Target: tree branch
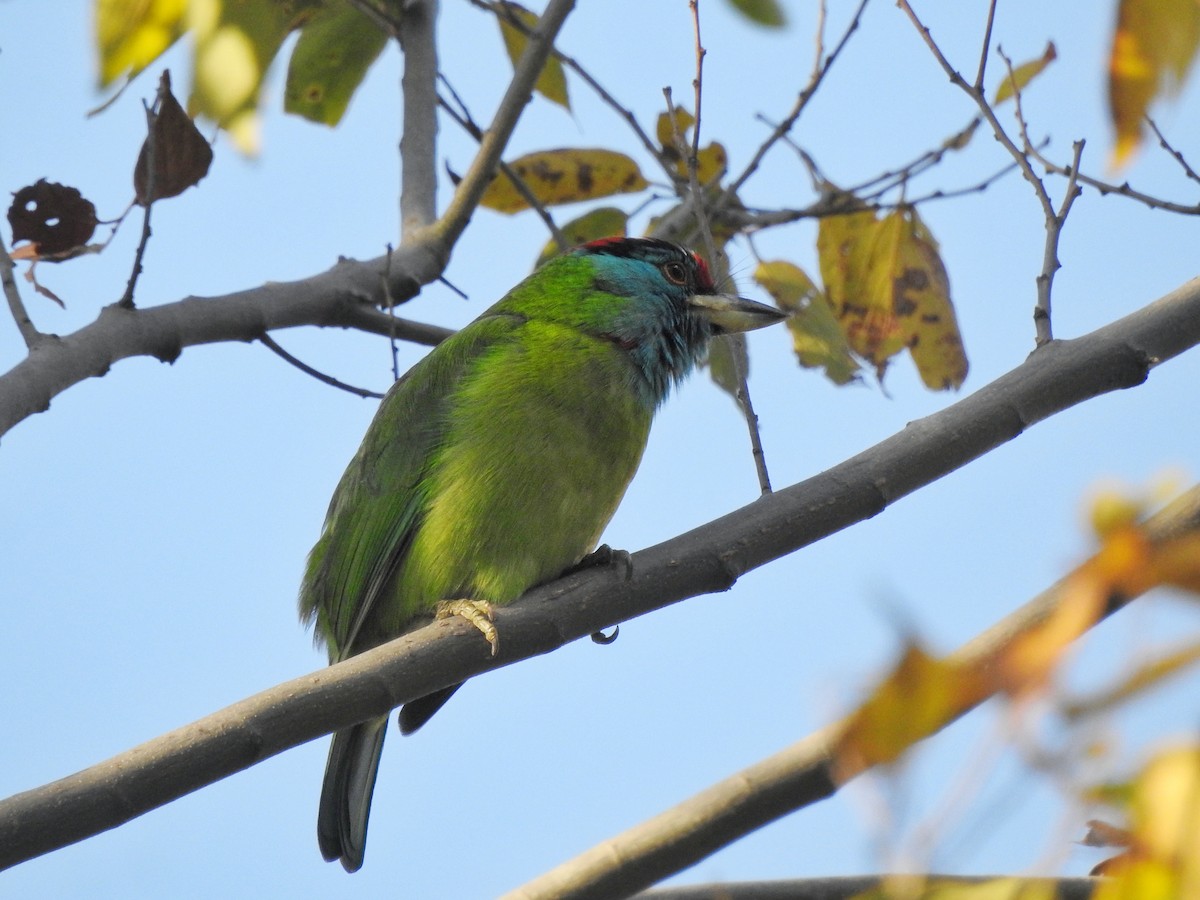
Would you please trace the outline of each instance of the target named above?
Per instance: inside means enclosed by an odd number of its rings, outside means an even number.
[[[514,76],[499,105],[490,127],[481,140],[479,151],[459,184],[445,213],[431,228],[440,236],[446,246],[452,246],[465,228],[483,193],[495,173],[497,165],[524,108],[532,95],[535,84],[552,50],[555,39],[566,18],[573,9],[575,0],[550,0],[534,31],[530,36],[524,52],[515,67]]]
[[[725,882],[662,888],[637,894],[635,900],[778,900],[849,900],[860,896],[877,897],[880,890],[898,883],[916,888],[911,896],[918,897],[938,896],[944,890],[947,896],[982,896],[969,892],[971,887],[977,887],[1002,877],[1007,881],[1018,881],[1023,888],[1029,888],[1029,896],[1052,898],[1056,900],[1087,900],[1102,881],[1095,878],[1026,878],[1014,879],[1010,876],[906,875],[872,875],[741,882]],[[1007,897],[1021,896],[1017,890],[1002,894]],[[910,896],[899,892],[893,896]]]
[[[622,567],[582,571],[532,591],[518,603],[497,611],[495,623],[504,636],[499,657],[492,659],[472,625],[455,619],[442,620],[349,660],[277,686],[74,775],[0,802],[0,867],[8,867],[121,824],[196,789],[316,737],[384,713],[412,699],[502,665],[552,651],[563,644],[691,596],[730,588],[743,573],[883,511],[888,505],[1019,435],[1025,428],[1089,398],[1142,383],[1152,368],[1200,342],[1200,279],[1196,279],[1150,305],[1079,339],[1047,343],[1011,372],[942,411],[912,423],[896,435],[825,472],[682,535],[631,556],[632,577]],[[662,876],[631,865],[640,887]],[[811,788],[820,788],[828,779],[810,778]]]
[[[0,235],[0,280],[10,312],[27,347],[31,349],[48,337],[38,330],[30,318],[22,300],[18,286],[13,276],[15,265],[4,244]]]
[[[793,745],[721,781],[676,806],[600,844],[504,896],[502,900],[574,900],[625,897],[687,867],[762,826],[833,795],[843,785],[867,769],[836,758],[835,750],[852,718],[828,725]],[[1019,639],[1045,623],[1070,594],[1071,576],[1067,576],[954,652],[949,659],[964,669],[987,671]],[[1200,487],[1195,487],[1144,523],[1151,540],[1163,540],[1200,527]],[[964,690],[955,707],[923,737],[929,738],[994,695],[983,680],[973,696]],[[1131,602],[1135,596],[1113,597],[1089,628]]]
[[[145,309],[125,309],[115,305],[104,308],[94,322],[65,337],[46,335],[31,348],[28,356],[0,378],[0,436],[32,414],[45,411],[54,397],[86,378],[104,375],[116,361],[136,356],[152,356],[166,362],[175,360],[185,347],[224,341],[251,341],[272,330],[305,325],[354,328],[383,335],[391,334],[418,343],[434,346],[452,332],[446,328],[390,317],[376,308],[387,301],[385,285],[397,302],[413,297],[423,285],[440,277],[444,253],[431,251],[427,242],[414,242],[393,252],[390,269],[386,255],[366,262],[341,261],[328,271],[301,281],[274,283],[214,298],[190,298]]]
[[[408,237],[417,229],[434,221],[436,217],[436,146],[438,101],[436,87],[438,63],[435,35],[435,23],[439,5],[437,0],[415,0],[406,4],[398,25],[398,36],[404,57],[404,72],[402,77],[403,117],[400,145],[401,167],[401,187],[400,210],[402,240]]]

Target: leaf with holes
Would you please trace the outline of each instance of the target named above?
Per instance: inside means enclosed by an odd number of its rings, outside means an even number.
[[[29,246],[15,249],[11,254],[14,259],[43,259],[49,261],[62,261],[78,254],[91,237],[98,222],[94,205],[75,188],[41,179],[34,184],[24,187],[16,192],[7,213],[14,242],[29,241]]]

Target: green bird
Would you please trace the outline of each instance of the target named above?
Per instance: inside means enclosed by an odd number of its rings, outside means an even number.
[[[471,323],[438,346],[391,387],[332,497],[323,530],[308,559],[299,599],[300,615],[327,647],[331,664],[386,642],[441,615],[464,615],[483,631],[496,653],[496,636],[489,612],[577,564],[595,547],[640,462],[655,410],[703,355],[712,336],[767,326],[784,317],[777,309],[716,291],[704,261],[682,247],[659,240],[611,238],[586,244],[544,265]],[[331,744],[319,807],[318,838],[322,855],[353,873],[362,866],[371,798],[386,730],[387,716],[337,732]],[[409,734],[426,722],[461,684],[406,704],[398,715],[401,732]]]

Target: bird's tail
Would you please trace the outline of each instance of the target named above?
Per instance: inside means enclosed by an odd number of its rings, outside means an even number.
[[[336,733],[330,747],[320,801],[318,817],[318,839],[321,852],[327,861],[340,860],[346,872],[354,872],[362,867],[371,801],[386,733],[387,716],[359,724]]]

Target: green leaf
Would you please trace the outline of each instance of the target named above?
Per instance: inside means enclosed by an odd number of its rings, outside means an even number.
[[[729,4],[746,18],[758,25],[771,28],[783,28],[786,24],[786,18],[782,8],[776,0],[728,0]]]
[[[532,30],[537,25],[539,18],[536,14],[517,3],[506,0],[501,1],[502,10],[498,15],[501,32],[507,52],[515,68],[528,43],[528,38],[524,32],[509,21],[506,12]],[[547,99],[570,110],[565,73],[561,63],[557,58],[549,56],[535,85],[535,90]]]
[[[352,96],[387,42],[387,34],[350,4],[336,4],[320,9],[303,28],[289,62],[285,92],[285,111],[334,127],[341,120]]]
[[[710,342],[707,363],[711,378],[717,386],[736,399],[740,383],[738,371],[749,374],[749,360],[745,335],[740,333],[724,335]]]

